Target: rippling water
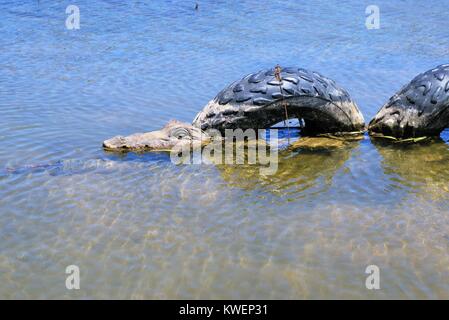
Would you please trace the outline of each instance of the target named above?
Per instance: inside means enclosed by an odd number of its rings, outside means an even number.
[[[81,13],[81,30],[65,29],[65,10],[70,1],[3,1],[0,5],[0,237],[0,298],[445,298],[449,298],[449,153],[448,146],[449,132],[443,132],[441,141],[408,146],[375,143],[368,138],[331,151],[281,151],[279,169],[274,176],[262,176],[254,166],[173,165],[166,154],[129,154],[125,156],[104,153],[100,143],[111,136],[157,129],[173,118],[190,122],[198,111],[226,85],[248,73],[280,63],[320,71],[348,90],[369,122],[383,103],[397,90],[420,72],[449,61],[448,9],[446,1],[375,1],[381,12],[381,29],[365,29],[365,6],[369,4],[358,1],[253,1],[199,1],[200,11],[193,10],[194,1],[76,1]],[[77,264],[81,271],[81,290],[70,291],[65,288],[66,265]],[[365,289],[365,268],[374,263],[381,270],[381,291]]]

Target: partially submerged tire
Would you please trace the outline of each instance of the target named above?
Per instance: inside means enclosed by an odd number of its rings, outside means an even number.
[[[391,136],[399,139],[403,139],[427,136],[438,136],[449,124],[449,64],[444,64],[419,75],[394,95],[390,99],[379,111],[369,125],[369,131],[371,135],[378,136]]]
[[[216,129],[222,132],[226,129],[260,129],[267,128],[286,119],[285,107],[289,118],[303,119],[305,123],[304,131],[312,134],[349,132],[360,131],[364,129],[364,119],[357,106],[352,100],[347,92],[336,84],[333,80],[327,78],[318,73],[299,68],[283,68],[281,74],[281,82],[276,79],[274,69],[264,70],[246,76],[242,79],[233,83],[220,92],[213,100],[209,102],[193,121],[193,125],[203,130]]]

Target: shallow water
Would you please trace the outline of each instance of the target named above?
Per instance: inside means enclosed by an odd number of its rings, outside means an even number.
[[[281,1],[200,1],[200,11],[194,11],[194,1],[77,1],[81,12],[81,30],[65,29],[65,8],[71,2],[35,1],[3,1],[0,5],[0,251],[0,298],[423,298],[449,298],[449,153],[448,146],[449,132],[444,132],[440,142],[398,147],[365,139],[331,151],[281,151],[278,171],[272,176],[260,175],[257,166],[173,165],[166,153],[116,155],[103,152],[100,142],[112,136],[157,129],[172,118],[190,122],[198,111],[226,85],[248,73],[279,64],[318,70],[349,91],[368,122],[389,97],[417,74],[447,61],[449,50],[447,7],[446,1],[377,1],[381,11],[381,29],[365,29],[365,4],[355,1]],[[81,290],[65,289],[65,267],[74,264],[81,268]],[[375,263],[381,271],[381,290],[365,289],[365,267]]]

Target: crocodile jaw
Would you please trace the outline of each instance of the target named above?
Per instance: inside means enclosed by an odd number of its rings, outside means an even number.
[[[127,136],[116,136],[103,142],[103,146],[106,150],[115,151],[163,151],[180,150],[181,148],[190,146],[197,147],[201,146],[209,141],[209,137],[198,128],[193,127],[192,125],[172,120],[160,130],[143,133],[138,133]]]
[[[162,131],[152,131],[154,132],[141,133],[137,133],[126,137],[120,136],[116,136],[103,142],[104,148],[110,150],[124,151],[129,150],[169,150],[175,146],[179,141],[164,135]]]

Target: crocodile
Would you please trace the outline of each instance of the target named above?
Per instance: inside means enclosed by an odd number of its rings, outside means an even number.
[[[300,134],[312,136],[323,134],[334,134],[338,135],[346,133],[363,132],[365,126],[363,117],[356,104],[351,98],[347,91],[338,86],[336,82],[314,71],[310,71],[302,68],[290,67],[282,68],[276,67],[249,74],[237,81],[232,83],[225,88],[198,113],[191,124],[184,123],[177,121],[171,121],[160,130],[144,133],[139,133],[128,136],[117,136],[104,141],[103,145],[105,149],[116,151],[127,151],[140,150],[149,151],[172,150],[182,144],[194,142],[200,144],[207,143],[209,135],[208,130],[214,130],[224,134],[227,129],[266,129],[281,121],[293,118],[300,119],[303,124]]]

